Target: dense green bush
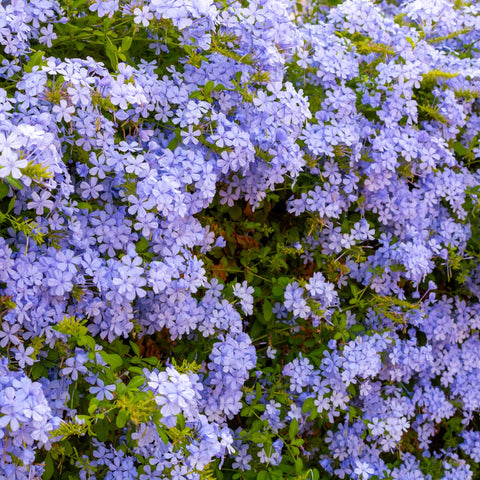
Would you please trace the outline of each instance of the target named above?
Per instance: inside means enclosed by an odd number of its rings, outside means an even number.
[[[0,453],[0,479],[305,479],[476,479],[480,457],[480,362],[479,175],[477,171],[480,125],[479,6],[465,1],[383,1],[352,0],[328,2],[173,0],[131,1],[11,0],[0,4]]]

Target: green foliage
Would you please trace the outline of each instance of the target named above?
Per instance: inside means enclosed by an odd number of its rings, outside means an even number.
[[[38,224],[33,219],[26,216],[18,216],[13,213],[16,197],[7,198],[10,189],[7,183],[0,182],[0,229],[10,226],[17,232],[23,233],[27,239],[31,239],[35,242],[39,244],[43,243],[45,235],[39,228]],[[18,188],[23,186],[17,180],[10,177],[6,177],[5,180],[9,183],[11,187]]]
[[[438,69],[434,69],[422,75],[422,89],[431,89],[433,86],[435,84],[441,80],[446,80],[454,78],[458,76],[459,74],[455,72],[445,72]]]

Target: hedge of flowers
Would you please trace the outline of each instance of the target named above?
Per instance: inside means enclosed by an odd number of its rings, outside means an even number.
[[[284,0],[2,0],[0,14],[0,479],[161,479],[182,480],[235,479],[469,480],[480,476],[480,173],[480,4],[467,0],[361,0],[296,2]]]

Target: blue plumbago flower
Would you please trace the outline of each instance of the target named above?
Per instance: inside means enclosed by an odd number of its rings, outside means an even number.
[[[282,458],[281,452],[283,447],[283,442],[281,439],[277,439],[268,449],[263,448],[258,452],[258,456],[261,463],[267,464],[275,466],[281,462]]]
[[[253,287],[249,287],[246,281],[241,283],[236,283],[233,288],[233,294],[239,298],[241,307],[245,314],[250,315],[253,313],[253,295],[254,291]]]
[[[83,365],[88,361],[88,357],[85,351],[81,349],[77,348],[75,351],[75,356],[67,358],[65,362],[65,367],[61,370],[61,374],[66,376],[67,375],[71,376],[71,379],[75,381],[78,380],[79,373],[80,374],[84,375],[88,373],[88,369]]]
[[[23,344],[19,344],[17,348],[12,348],[12,353],[14,353],[15,359],[18,363],[21,368],[24,369],[26,364],[30,366],[35,362],[31,356],[35,351],[33,347],[29,346],[26,349]]]
[[[34,449],[48,443],[50,432],[59,426],[61,419],[53,415],[40,383],[31,381],[22,371],[9,371],[8,363],[4,357],[0,357],[2,376],[0,395],[0,427],[2,431],[1,446],[6,455],[14,455],[21,458],[25,466],[33,464],[34,460]]]
[[[152,372],[149,377],[148,385],[156,395],[155,399],[157,403],[161,408],[161,412],[164,417],[168,417],[177,416],[180,412],[188,419],[194,419],[198,413],[198,402],[199,398],[198,391],[202,389],[201,384],[197,384],[197,380],[196,375],[179,374],[174,368],[169,367],[163,372]]]
[[[311,310],[303,296],[304,294],[304,290],[297,282],[293,282],[286,286],[285,293],[285,300],[284,305],[287,310],[293,313],[293,315],[305,319],[311,314]]]
[[[368,463],[359,461],[356,461],[356,468],[354,469],[354,473],[359,479],[366,480],[370,478],[374,473],[374,469],[370,467]]]
[[[98,400],[112,400],[114,396],[113,393],[116,389],[116,385],[105,385],[102,379],[96,379],[96,386],[90,387],[89,392],[95,395]]]

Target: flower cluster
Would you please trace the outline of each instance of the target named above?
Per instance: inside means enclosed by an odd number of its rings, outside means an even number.
[[[40,382],[34,382],[20,371],[10,370],[8,360],[0,356],[0,372],[1,376],[0,383],[0,448],[3,453],[0,463],[2,475],[20,476],[27,479],[29,474],[42,475],[43,467],[34,463],[36,449],[42,447],[47,449],[51,448],[50,434],[59,426],[61,419],[53,414]],[[19,465],[15,467],[15,459],[19,459]]]

